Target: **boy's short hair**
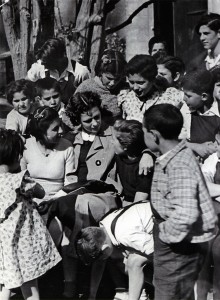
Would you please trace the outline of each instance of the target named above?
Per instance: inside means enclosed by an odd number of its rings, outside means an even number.
[[[169,51],[168,50],[168,46],[166,40],[159,36],[155,36],[151,38],[148,43],[149,52],[151,55],[153,48],[154,44],[156,44],[160,43],[164,45],[165,52]]]
[[[46,90],[54,89],[56,92],[60,94],[61,92],[60,84],[59,83],[56,79],[49,77],[45,77],[45,78],[37,80],[35,84],[36,90],[36,95],[42,97],[43,92]]]
[[[181,131],[183,124],[183,117],[179,109],[174,106],[170,104],[159,104],[151,107],[145,112],[143,120],[143,125],[148,131],[152,130],[156,130],[161,134],[164,139],[173,140],[173,139],[177,139]]]
[[[92,92],[79,92],[75,94],[69,99],[69,100],[65,110],[66,114],[70,119],[73,125],[78,125],[80,124],[80,120],[81,114],[85,113],[86,112],[92,108],[95,107],[101,108],[101,100],[100,96],[96,93]]]
[[[102,246],[104,245],[106,237],[103,228],[97,227],[88,227],[86,228],[81,230],[76,240],[76,251],[78,256],[86,265],[90,264],[99,258],[102,254]]]
[[[174,56],[167,56],[161,55],[159,54],[157,59],[156,60],[157,64],[159,65],[159,64],[163,65],[171,72],[172,76],[172,78],[175,78],[177,72],[181,73],[179,74],[184,74],[185,70],[185,65],[181,58]]]
[[[214,83],[220,82],[220,67],[219,66],[215,68],[211,71],[213,77]]]
[[[129,155],[139,156],[146,147],[146,146],[144,142],[144,136],[141,123],[135,120],[117,120],[114,125],[114,129],[119,133],[119,137],[118,135],[117,138],[119,142],[122,146],[127,148],[126,153],[127,151]]]
[[[182,87],[187,90],[190,91],[191,91],[199,95],[201,95],[204,93],[206,93],[212,96],[214,88],[214,81],[213,76],[210,71],[204,70],[198,70],[194,71],[189,71],[183,78],[182,83]]]
[[[35,97],[35,92],[34,83],[31,81],[25,79],[21,79],[12,82],[7,85],[6,90],[6,96],[9,103],[12,104],[13,99],[16,92],[23,92],[23,93],[26,97],[32,101],[34,101]]]
[[[153,81],[156,77],[158,72],[155,58],[149,55],[145,55],[141,54],[142,55],[135,55],[128,63],[126,67],[126,73],[127,75],[132,74],[130,75],[139,74],[144,78],[150,81]]]
[[[4,164],[6,165],[10,165],[14,162],[18,161],[19,160],[19,156],[23,154],[24,148],[24,143],[22,139],[18,133],[16,131],[12,130],[0,129],[0,165]]]
[[[38,51],[36,57],[36,59],[40,59],[45,66],[50,69],[53,69],[54,65],[54,61],[58,61],[57,60],[62,58],[66,55],[66,51],[65,40],[62,38],[51,38],[46,41]]]
[[[216,32],[220,29],[220,16],[219,14],[211,13],[209,14],[203,15],[199,21],[195,28],[196,33],[199,34],[200,34],[199,31],[200,27],[204,25],[208,26],[210,29]]]

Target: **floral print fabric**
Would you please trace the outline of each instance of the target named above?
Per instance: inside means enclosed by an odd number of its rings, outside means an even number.
[[[58,263],[61,258],[41,217],[35,207],[35,204],[32,200],[33,191],[35,184],[28,176],[28,171],[24,171],[14,174],[8,173],[0,174],[0,284],[4,284],[7,289],[19,287],[25,282],[35,279],[42,275]]]

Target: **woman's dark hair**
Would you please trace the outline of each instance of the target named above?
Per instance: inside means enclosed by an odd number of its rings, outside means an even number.
[[[74,126],[80,124],[80,119],[81,115],[89,110],[94,107],[98,107],[101,111],[101,100],[99,95],[95,93],[91,92],[86,92],[80,93],[80,92],[75,94],[70,98],[65,110],[66,115],[70,118],[70,120]]]
[[[65,41],[63,38],[50,38],[52,39],[48,39],[38,51],[36,57],[36,59],[40,59],[45,66],[49,69],[53,69],[54,67],[54,62],[66,56],[66,52]]]
[[[135,55],[128,63],[126,69],[126,73],[127,75],[132,74],[130,75],[139,74],[144,78],[150,81],[153,81],[156,77],[158,72],[155,58],[149,55]]]
[[[187,90],[191,91],[199,95],[202,95],[202,93],[206,93],[212,96],[214,88],[214,80],[213,76],[210,71],[204,70],[198,70],[196,71],[189,71],[183,78],[182,83],[182,87]]]
[[[160,133],[163,138],[168,139],[168,140],[177,139],[181,131],[183,124],[183,117],[179,109],[174,106],[170,104],[159,104],[151,107],[145,112],[143,120],[143,125],[148,131],[152,130],[156,130]]]
[[[104,51],[101,58],[97,63],[95,67],[95,72],[97,76],[99,76],[103,73],[110,73],[116,77],[122,77],[124,74],[125,67],[126,65],[126,61],[123,55],[123,54],[118,51],[110,49],[108,49]]]
[[[50,125],[53,121],[59,118],[58,112],[52,108],[45,106],[36,109],[33,114],[30,115],[28,121],[27,128],[27,132],[29,133],[36,138],[36,140],[43,144],[47,143],[46,142],[45,136],[46,132]]]
[[[200,34],[199,31],[200,27],[204,25],[208,26],[210,29],[216,32],[220,29],[220,16],[219,14],[211,13],[210,14],[204,15],[201,18],[195,28],[196,33],[199,34]]]
[[[164,45],[165,53],[169,52],[168,51],[168,47],[167,43],[162,37],[158,36],[155,36],[151,38],[148,43],[149,53],[150,55],[152,52],[154,44],[162,43]]]
[[[29,100],[34,101],[35,97],[35,92],[34,83],[31,81],[25,79],[21,79],[12,82],[7,85],[6,90],[6,96],[9,103],[12,104],[13,98],[14,98],[14,94],[18,92],[23,92],[23,93]]]
[[[0,129],[0,165],[4,164],[6,165],[10,165],[19,160],[19,155],[23,155],[24,147],[24,143],[22,139],[18,133],[16,131],[12,130]]]
[[[160,64],[165,66],[165,68],[166,68],[171,72],[173,80],[175,77],[177,72],[183,75],[185,71],[185,65],[181,58],[173,56],[168,56],[160,55],[156,60],[158,66]]]
[[[137,157],[140,156],[142,152],[146,147],[144,140],[144,136],[141,123],[135,120],[117,120],[114,125],[114,129],[120,134],[116,136],[119,142],[122,146],[127,148],[126,153],[127,151],[128,155]]]

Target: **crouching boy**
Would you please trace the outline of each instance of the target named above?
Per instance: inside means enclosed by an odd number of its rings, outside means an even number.
[[[194,285],[197,279],[203,260],[207,246],[206,242],[214,238],[216,231],[216,216],[213,208],[211,199],[198,163],[191,149],[187,148],[185,141],[178,142],[178,137],[183,124],[183,118],[179,110],[170,104],[160,104],[152,107],[144,113],[143,128],[146,146],[152,151],[159,151],[162,155],[157,158],[155,166],[151,190],[151,199],[152,209],[154,216],[154,274],[155,300],[181,300],[179,299],[189,300],[194,299]]]
[[[77,252],[82,261],[87,264],[97,261],[103,261],[110,257],[114,258],[114,253],[118,248],[124,257],[125,269],[127,269],[129,280],[129,295],[128,300],[139,300],[144,282],[144,273],[143,268],[147,263],[152,264],[153,242],[153,237],[152,233],[153,229],[153,223],[152,214],[149,202],[143,202],[142,201],[113,212],[106,216],[100,223],[100,227],[88,227],[82,230],[79,238],[76,243]],[[95,285],[97,285],[97,281],[101,278],[96,272],[95,275],[97,279]],[[95,288],[91,286],[91,291]],[[95,282],[94,277],[92,282]]]

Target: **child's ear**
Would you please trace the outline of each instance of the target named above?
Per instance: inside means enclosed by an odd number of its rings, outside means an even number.
[[[179,80],[180,76],[180,72],[176,72],[175,76],[173,80],[174,82]]]
[[[206,93],[202,93],[202,101],[207,101],[209,99],[209,95]]]
[[[41,99],[40,96],[36,96],[35,98],[35,102],[39,102],[39,104]]]

